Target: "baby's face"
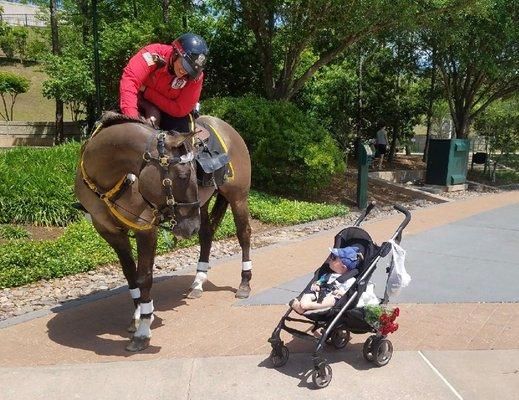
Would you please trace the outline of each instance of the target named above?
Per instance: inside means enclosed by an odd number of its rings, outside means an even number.
[[[329,267],[336,273],[342,274],[347,272],[347,268],[342,262],[340,258],[331,254],[328,258]]]

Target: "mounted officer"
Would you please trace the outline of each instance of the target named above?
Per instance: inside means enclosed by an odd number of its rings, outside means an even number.
[[[165,130],[173,130],[181,132],[189,132],[193,127],[193,118],[191,114],[200,98],[204,77],[203,71],[207,61],[208,48],[204,39],[198,35],[191,33],[186,33],[174,40],[172,44],[148,44],[132,57],[124,69],[120,82],[120,110],[125,115],[137,118],[142,117]]]

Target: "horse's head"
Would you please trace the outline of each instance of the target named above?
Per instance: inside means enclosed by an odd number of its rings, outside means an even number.
[[[184,238],[192,236],[198,232],[200,225],[200,209],[196,171],[193,159],[193,147],[191,140],[193,133],[185,134],[178,133],[174,135],[160,134],[157,147],[159,154],[157,158],[152,157],[149,153],[144,156],[156,162],[148,162],[141,172],[139,179],[139,190],[144,199],[152,205],[159,213],[162,219],[173,223],[173,233],[177,236]]]

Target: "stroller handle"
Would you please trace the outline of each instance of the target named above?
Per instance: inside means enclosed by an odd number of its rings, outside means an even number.
[[[411,219],[411,214],[408,209],[401,205],[397,204],[398,205],[394,205],[394,209],[404,214],[405,218],[396,231],[393,237],[394,240],[395,238],[398,243],[399,243],[401,239],[402,232],[404,229],[409,223]]]
[[[355,222],[353,226],[360,226],[360,225],[376,205],[376,203],[375,201],[371,201],[366,208],[367,209],[364,209]]]

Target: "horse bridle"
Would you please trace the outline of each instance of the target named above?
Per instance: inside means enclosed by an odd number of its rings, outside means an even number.
[[[154,221],[164,222],[168,217],[173,226],[177,224],[174,217],[177,207],[200,207],[200,202],[198,198],[196,202],[177,202],[173,194],[173,183],[172,179],[168,177],[169,168],[174,165],[181,164],[193,163],[194,156],[192,151],[187,152],[187,154],[179,156],[167,156],[165,145],[167,133],[163,131],[156,134],[158,157],[153,157],[150,152],[151,142],[154,136],[152,136],[148,142],[146,150],[143,155],[143,163],[140,170],[141,173],[145,166],[151,163],[156,164],[160,169],[162,185],[164,189],[166,200],[166,204],[160,207],[156,206],[141,194],[145,202],[152,208],[154,216]]]

